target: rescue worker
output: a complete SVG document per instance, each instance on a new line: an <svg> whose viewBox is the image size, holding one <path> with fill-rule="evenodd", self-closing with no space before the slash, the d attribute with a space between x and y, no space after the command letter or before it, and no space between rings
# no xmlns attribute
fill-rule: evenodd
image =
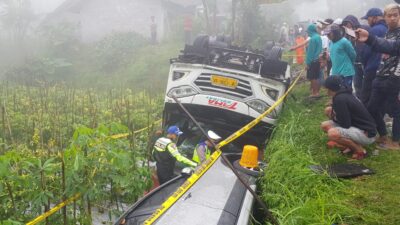
<svg viewBox="0 0 400 225"><path fill-rule="evenodd" d="M176 142L178 138L183 132L176 126L170 126L167 131L167 136L159 138L156 142L154 146L153 153L154 159L156 160L157 174L160 185L168 181L174 177L174 171L176 160L191 167L196 167L197 165L196 163L188 159L179 153L178 149L175 142Z"/></svg>
<svg viewBox="0 0 400 225"><path fill-rule="evenodd" d="M221 137L211 130L210 129L207 133L207 135L212 142L213 140L213 143L209 142L211 141L207 139L205 141L201 141L195 148L192 159L195 162L199 164L210 158L214 145L217 141L221 139Z"/></svg>

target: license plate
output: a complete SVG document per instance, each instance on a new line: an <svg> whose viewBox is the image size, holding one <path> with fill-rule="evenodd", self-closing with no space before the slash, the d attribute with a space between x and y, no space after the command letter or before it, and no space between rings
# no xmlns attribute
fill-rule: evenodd
<svg viewBox="0 0 400 225"><path fill-rule="evenodd" d="M211 84L215 86L227 87L228 88L234 89L236 88L238 84L238 80L231 78L214 75L212 75L211 78Z"/></svg>

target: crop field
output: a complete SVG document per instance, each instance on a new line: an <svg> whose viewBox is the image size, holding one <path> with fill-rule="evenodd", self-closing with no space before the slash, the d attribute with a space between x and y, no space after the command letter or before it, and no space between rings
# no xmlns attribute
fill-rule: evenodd
<svg viewBox="0 0 400 225"><path fill-rule="evenodd" d="M62 224L65 216L69 224L90 224L92 208L112 208L108 214L118 214L123 203L132 203L151 185L150 174L147 163L149 148L148 138L153 129L159 125L153 122L161 118L163 95L157 94L150 94L144 91L135 93L129 89L121 90L95 91L91 89L75 89L59 85L26 86L1 83L0 88L1 116L0 181L0 220L4 224L19 224L30 220L50 209L54 205L79 193L79 199L48 219L47 224ZM145 127L149 128L139 133L132 132Z"/></svg>

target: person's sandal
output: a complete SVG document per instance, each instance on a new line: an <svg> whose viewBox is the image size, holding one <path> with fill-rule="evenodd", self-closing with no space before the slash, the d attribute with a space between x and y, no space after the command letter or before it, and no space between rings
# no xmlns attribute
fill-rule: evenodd
<svg viewBox="0 0 400 225"><path fill-rule="evenodd" d="M338 147L336 142L334 141L328 141L327 143L327 147L328 149L332 149L336 147Z"/></svg>
<svg viewBox="0 0 400 225"><path fill-rule="evenodd" d="M367 152L363 151L365 152L356 152L352 155L352 159L355 160L360 160L364 159L367 155Z"/></svg>
<svg viewBox="0 0 400 225"><path fill-rule="evenodd" d="M347 148L341 151L342 154L347 154L352 152L353 151L349 148Z"/></svg>

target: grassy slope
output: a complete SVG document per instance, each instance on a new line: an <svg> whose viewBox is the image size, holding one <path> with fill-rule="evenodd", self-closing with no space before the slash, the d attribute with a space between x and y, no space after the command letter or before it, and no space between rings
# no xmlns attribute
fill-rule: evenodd
<svg viewBox="0 0 400 225"><path fill-rule="evenodd" d="M262 181L263 187L263 197L282 224L386 224L400 224L400 210L399 206L400 200L400 152L382 152L377 156L371 156L361 162L365 165L375 170L376 174L372 176L365 176L350 180L336 179L321 175L316 175L308 169L308 165L342 162L347 162L347 157L340 155L337 150L328 150L326 146L327 138L319 128L320 122L324 120L323 109L328 97L315 102L306 101L308 86L302 85L296 87L293 93L296 99L289 97L273 137L266 150L266 158L269 162L269 167ZM374 145L368 148L370 154L374 149Z"/></svg>
<svg viewBox="0 0 400 225"><path fill-rule="evenodd" d="M135 53L135 57L132 59L125 65L120 66L116 71L108 73L99 68L93 58L86 60L82 59L76 66L77 73L74 78L69 79L74 87L88 87L104 89L113 88L128 88L139 91L145 90L158 93L162 93L165 91L169 70L170 63L169 60L173 57L177 57L181 48L183 48L183 44L167 42L156 45L145 45L137 50Z"/></svg>

